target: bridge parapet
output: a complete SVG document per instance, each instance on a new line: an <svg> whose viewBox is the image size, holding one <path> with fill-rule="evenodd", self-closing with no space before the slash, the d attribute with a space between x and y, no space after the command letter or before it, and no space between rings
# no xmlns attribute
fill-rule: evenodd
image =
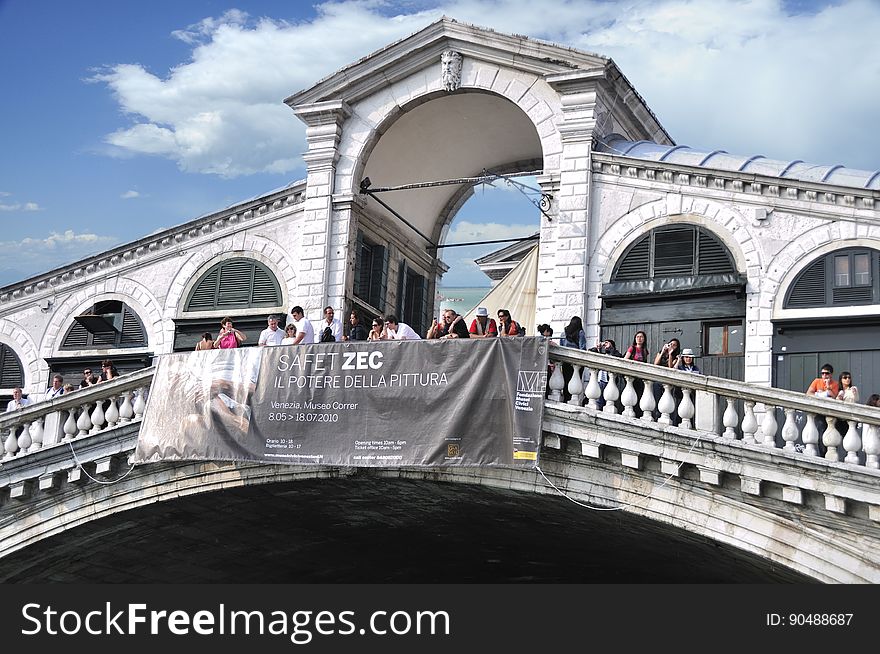
<svg viewBox="0 0 880 654"><path fill-rule="evenodd" d="M38 474L40 490L51 490L57 486L56 470L46 472L45 461L58 456L35 456L40 452L70 443L90 442L90 455L86 455L86 460L95 462L95 473L101 474L109 471L113 464L112 457L119 452L109 452L94 448L98 441L115 440L103 438L97 439L91 437L111 434L131 425L135 427L123 430L128 434L136 434L145 411L147 395L155 370L154 366L84 389L79 389L50 400L39 402L19 410L0 414L0 435L2 439L2 457L0 461L4 474L0 475L0 487L8 487L10 499L21 499L27 494L30 481ZM75 458L69 462L68 481L79 481L83 472L80 459Z"/></svg>
<svg viewBox="0 0 880 654"><path fill-rule="evenodd" d="M727 439L800 453L813 457L820 456L822 449L826 460L880 469L880 408L845 403L837 400L810 397L802 393L767 387L758 387L742 382L664 368L657 366L554 345L551 349L551 362L571 364L575 370L566 387L561 366L556 366L549 380L549 400L562 401L564 389L571 397L569 403L614 415L618 413L643 423L676 424L686 429L708 432ZM743 401L743 411L737 410L736 401ZM780 411L784 417L781 421L776 417ZM617 379L624 379L622 390ZM602 383L603 373L609 381ZM662 393L658 401L655 390Z"/></svg>
<svg viewBox="0 0 880 654"><path fill-rule="evenodd" d="M545 412L544 447L564 449L560 434L577 440L582 455L599 460L602 447L618 450L621 466L639 470L647 457L658 457L662 474L677 476L684 463L697 467L700 481L720 487L723 475L739 477L741 493L760 497L772 483L783 501L805 506L808 492L822 495L826 510L843 515L858 505L861 516L880 523L880 474L877 470L880 451L880 409L811 397L787 390L754 387L741 382L662 368L658 366L552 345L550 355L555 367L549 381L549 404ZM604 429L584 429L584 421L603 421ZM707 448L690 447L696 438L714 443ZM562 364L572 365L573 373L565 385ZM572 398L561 405L565 389Z"/></svg>

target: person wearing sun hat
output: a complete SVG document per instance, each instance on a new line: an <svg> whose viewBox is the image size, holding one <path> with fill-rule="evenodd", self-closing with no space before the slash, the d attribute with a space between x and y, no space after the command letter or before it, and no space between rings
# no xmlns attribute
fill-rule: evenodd
<svg viewBox="0 0 880 654"><path fill-rule="evenodd" d="M488 310L484 307L478 307L475 313L475 317L470 326L469 333L471 338L478 338L497 337L498 333L497 329L497 325L494 319L488 317Z"/></svg>
<svg viewBox="0 0 880 654"><path fill-rule="evenodd" d="M676 369L683 371L692 372L699 374L702 374L699 368L696 364L694 351L690 348L684 348L678 358Z"/></svg>

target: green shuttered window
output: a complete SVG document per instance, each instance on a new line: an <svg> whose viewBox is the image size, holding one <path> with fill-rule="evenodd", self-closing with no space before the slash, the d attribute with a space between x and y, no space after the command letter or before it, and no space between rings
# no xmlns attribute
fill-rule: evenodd
<svg viewBox="0 0 880 654"><path fill-rule="evenodd" d="M239 310L249 308L282 306L281 288L274 275L262 264L254 260L245 258L234 258L216 264L203 275L192 289L184 305L184 311Z"/></svg>

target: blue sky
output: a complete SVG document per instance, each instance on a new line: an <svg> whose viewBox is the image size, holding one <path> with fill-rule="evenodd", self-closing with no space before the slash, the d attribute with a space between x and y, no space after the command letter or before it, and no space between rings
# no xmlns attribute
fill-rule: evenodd
<svg viewBox="0 0 880 654"><path fill-rule="evenodd" d="M630 0L626 2L543 0L539 14L532 0L482 0L387 2L376 0L321 3L188 0L149 2L0 0L0 55L2 78L0 173L0 286L205 214L302 178L303 127L281 100L288 95L389 42L420 29L443 14L471 23L567 44L614 58L678 143L818 163L839 163L871 171L880 167L880 131L875 128L880 95L880 3L870 0L827 2L764 0ZM462 241L526 235L535 229L538 212L517 193L479 190L454 224L450 239ZM454 266L447 285L480 285L486 282L467 262L487 250L449 249L443 258Z"/></svg>

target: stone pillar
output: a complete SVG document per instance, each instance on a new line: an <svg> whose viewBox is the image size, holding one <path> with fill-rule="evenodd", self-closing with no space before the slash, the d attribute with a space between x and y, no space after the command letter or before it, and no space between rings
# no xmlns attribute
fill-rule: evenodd
<svg viewBox="0 0 880 654"><path fill-rule="evenodd" d="M302 305L309 320L321 319L323 307L329 304L343 312L346 244L340 245L342 240L347 240L350 211L347 207L334 216L333 201L335 170L339 155L338 148L344 122L352 113L345 101L327 101L293 107L295 114L307 125L306 134L308 149L303 158L307 165L307 179L304 218L300 235L300 258L297 264L296 286L291 291L291 305ZM341 217L344 224L334 225Z"/></svg>
<svg viewBox="0 0 880 654"><path fill-rule="evenodd" d="M587 244L590 237L590 199L592 142L599 112L598 85L604 76L604 71L577 71L548 75L545 80L559 93L563 119L559 125L562 147L558 194L554 198L555 215L553 222L542 219L541 248L539 262L537 303L539 316L545 318L549 312L555 330L564 326L572 315L579 315L587 324Z"/></svg>

